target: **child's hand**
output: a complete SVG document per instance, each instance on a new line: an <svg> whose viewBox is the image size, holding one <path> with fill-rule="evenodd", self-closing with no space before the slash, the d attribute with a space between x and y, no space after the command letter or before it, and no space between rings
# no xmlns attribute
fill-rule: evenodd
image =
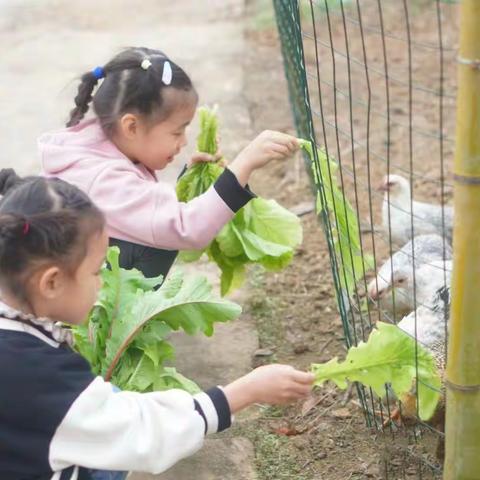
<svg viewBox="0 0 480 480"><path fill-rule="evenodd" d="M224 388L225 395L227 396L232 412L240 410L254 403L281 404L289 403L307 397L311 392L314 379L314 374L297 370L290 366L275 364L260 367L241 378Z"/></svg>
<svg viewBox="0 0 480 480"><path fill-rule="evenodd" d="M314 374L297 370L290 365L273 364L260 367L254 370L247 375L247 380L257 397L256 402L271 404L280 404L289 403L307 397L311 392L314 379Z"/></svg>
<svg viewBox="0 0 480 480"><path fill-rule="evenodd" d="M221 158L223 157L222 153L218 152L214 155L211 155L207 153L199 152L195 152L189 161L188 166L191 166L197 163L208 162L218 162L223 159ZM219 163L219 165L224 166L224 162L223 161Z"/></svg>
<svg viewBox="0 0 480 480"><path fill-rule="evenodd" d="M290 156L299 149L298 139L290 135L274 131L266 130L257 136L236 158L229 167L242 185L246 185L250 175L254 170L262 167L272 160L279 160Z"/></svg>

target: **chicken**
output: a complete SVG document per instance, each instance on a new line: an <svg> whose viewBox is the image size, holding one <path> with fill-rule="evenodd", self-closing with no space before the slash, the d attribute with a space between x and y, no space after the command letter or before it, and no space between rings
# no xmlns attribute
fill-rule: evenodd
<svg viewBox="0 0 480 480"><path fill-rule="evenodd" d="M441 287L437 292L431 303L432 307L421 306L402 319L397 325L403 331L414 338L421 345L431 352L436 358L438 357L443 363L444 354L440 354L439 348L445 346L446 321L449 315L450 291L449 287Z"/></svg>
<svg viewBox="0 0 480 480"><path fill-rule="evenodd" d="M450 287L439 287L430 300L431 308L421 306L400 321L398 327L411 336L423 347L432 354L436 361L437 368L442 378L445 370L446 336L448 325L450 306ZM400 397L401 407L396 408L392 413L389 420L410 419L416 419L417 413L417 399L415 383L410 392ZM445 393L443 388L440 399L433 417L429 419L429 423L440 431L444 431L445 421ZM443 438L439 438L436 454L438 458L442 460L444 449Z"/></svg>
<svg viewBox="0 0 480 480"><path fill-rule="evenodd" d="M381 190L385 191L382 209L382 228L387 236L391 233L391 241L397 245L402 245L412 239L412 218L413 220L413 235L434 234L445 236L450 245L452 241L453 219L453 208L449 206L444 206L420 202L411 199L411 192L408 180L398 175L389 175L384 178Z"/></svg>
<svg viewBox="0 0 480 480"><path fill-rule="evenodd" d="M369 283L367 291L370 299L378 302L379 306L391 317L399 319L413 311L420 305L431 307L431 302L435 292L441 287L450 284L452 265L452 250L449 245L445 245L445 253L443 238L435 234L417 236L389 259L381 266L376 277Z"/></svg>

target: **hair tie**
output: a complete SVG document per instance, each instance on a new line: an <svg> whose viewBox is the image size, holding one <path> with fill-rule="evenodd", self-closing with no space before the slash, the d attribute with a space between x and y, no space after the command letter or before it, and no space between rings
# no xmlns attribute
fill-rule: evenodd
<svg viewBox="0 0 480 480"><path fill-rule="evenodd" d="M23 227L23 234L25 237L28 233L30 229L30 224L26 221Z"/></svg>
<svg viewBox="0 0 480 480"><path fill-rule="evenodd" d="M99 80L105 77L105 71L103 67L99 66L96 66L92 71L93 76L98 80Z"/></svg>
<svg viewBox="0 0 480 480"><path fill-rule="evenodd" d="M163 67L162 78L162 82L167 86L171 84L172 79L173 75L171 65L170 63L167 59L164 63Z"/></svg>
<svg viewBox="0 0 480 480"><path fill-rule="evenodd" d="M152 63L149 58L144 58L142 62L141 63L141 68L145 70L149 70L148 69L152 64Z"/></svg>

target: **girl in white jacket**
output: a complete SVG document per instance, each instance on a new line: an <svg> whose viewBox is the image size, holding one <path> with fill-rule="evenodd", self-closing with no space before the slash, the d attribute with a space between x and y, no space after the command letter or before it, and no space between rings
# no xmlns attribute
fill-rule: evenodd
<svg viewBox="0 0 480 480"><path fill-rule="evenodd" d="M216 387L194 396L179 390L143 394L118 390L100 377L93 376L87 362L71 349L71 332L60 324L79 324L86 318L95 301L100 284L100 271L104 262L108 241L103 214L82 191L62 180L31 177L21 181L11 170L0 172L0 274L0 476L3 480L86 480L123 479L129 470L159 473L201 448L205 435L230 427L232 414L255 402L282 403L305 397L311 389L314 376L283 365L271 365L257 369L223 388Z"/></svg>

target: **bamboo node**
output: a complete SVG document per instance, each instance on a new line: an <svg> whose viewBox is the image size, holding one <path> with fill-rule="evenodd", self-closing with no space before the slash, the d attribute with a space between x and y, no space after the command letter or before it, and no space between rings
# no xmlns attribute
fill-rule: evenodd
<svg viewBox="0 0 480 480"><path fill-rule="evenodd" d="M460 183L470 185L480 185L480 176L470 176L457 174L453 174L453 177L454 181Z"/></svg>
<svg viewBox="0 0 480 480"><path fill-rule="evenodd" d="M480 391L480 384L474 385L460 385L452 382L446 379L444 381L446 388L453 390L464 392L475 392Z"/></svg>
<svg viewBox="0 0 480 480"><path fill-rule="evenodd" d="M480 70L480 59L474 59L476 60L471 59L463 58L465 57L458 56L457 58L457 62L460 64L469 66L473 69Z"/></svg>

